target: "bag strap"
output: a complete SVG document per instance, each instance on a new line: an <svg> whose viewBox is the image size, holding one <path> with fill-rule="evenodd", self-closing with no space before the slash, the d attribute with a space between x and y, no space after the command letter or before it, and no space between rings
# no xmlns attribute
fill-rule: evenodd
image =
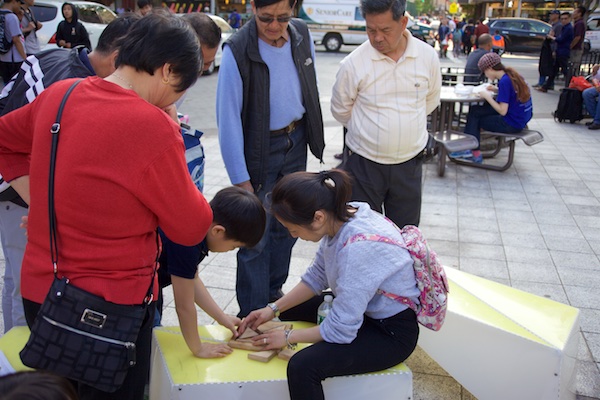
<svg viewBox="0 0 600 400"><path fill-rule="evenodd" d="M58 249L56 227L56 220L54 196L56 157L58 142L58 135L61 129L61 121L64 108L67 101L70 95L75 88L82 80L80 79L73 83L66 92L59 106L56 118L56 122L52 124L50 131L52 135L49 176L48 198L49 216L50 238L50 250L54 276L58 279ZM151 303L153 299L153 290L154 282L158 266L158 260L160 252L158 229L156 233L157 253L150 286L144 299L143 303L147 305Z"/></svg>

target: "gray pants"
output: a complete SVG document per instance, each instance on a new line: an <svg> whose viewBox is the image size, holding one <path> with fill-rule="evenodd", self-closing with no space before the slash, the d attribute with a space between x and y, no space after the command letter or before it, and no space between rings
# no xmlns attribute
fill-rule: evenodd
<svg viewBox="0 0 600 400"><path fill-rule="evenodd" d="M28 210L25 208L8 201L0 202L0 236L5 263L4 282L2 293L2 308L5 333L14 326L26 326L21 295L21 266L27 241L24 229L20 228L21 217L28 214Z"/></svg>

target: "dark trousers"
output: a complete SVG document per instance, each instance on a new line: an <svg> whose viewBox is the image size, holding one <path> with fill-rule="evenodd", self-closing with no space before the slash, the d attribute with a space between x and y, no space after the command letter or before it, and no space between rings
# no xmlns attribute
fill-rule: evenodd
<svg viewBox="0 0 600 400"><path fill-rule="evenodd" d="M406 225L418 225L420 221L420 216L422 196L422 168L423 160L418 156L403 163L387 165L377 163L369 160L351 151L342 167L353 176L352 200L366 202L374 210L382 213L401 228Z"/></svg>
<svg viewBox="0 0 600 400"><path fill-rule="evenodd" d="M569 82L567 82L568 76L569 76L568 72L568 68L569 56L556 56L554 63L554 67L552 73L548 78L548 79L543 86L546 89L554 87L554 82L560 71L562 71L565 77L565 86L568 86Z"/></svg>
<svg viewBox="0 0 600 400"><path fill-rule="evenodd" d="M516 128L508 124L504 119L487 101L484 105L472 105L470 106L464 133L469 134L477 138L478 142L480 142L480 132L482 129L487 131L509 133L518 133L523 129ZM477 149L480 149L479 144Z"/></svg>
<svg viewBox="0 0 600 400"><path fill-rule="evenodd" d="M335 344L322 341L314 344L296 353L288 362L287 374L291 400L313 400L324 399L322 381L329 377L359 374L383 370L394 366L408 358L415 348L418 340L419 330L415 314L410 308L396 315L382 320L376 320L365 316L363 324L359 330L355 339L350 344ZM316 318L316 306L310 314ZM316 300L313 305L320 303Z"/></svg>
<svg viewBox="0 0 600 400"><path fill-rule="evenodd" d="M148 305L146 315L136 343L136 365L130 369L122 386L116 391L112 393L103 392L89 386L79 383L75 381L71 381L77 392L80 400L144 400L144 389L148 379L150 369L152 324L156 307L154 303ZM42 305L23 298L24 311L28 326L31 328L36 317Z"/></svg>

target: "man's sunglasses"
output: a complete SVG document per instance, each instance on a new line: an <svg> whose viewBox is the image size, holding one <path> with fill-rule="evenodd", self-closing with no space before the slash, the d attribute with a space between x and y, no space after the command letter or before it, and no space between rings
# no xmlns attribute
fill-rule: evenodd
<svg viewBox="0 0 600 400"><path fill-rule="evenodd" d="M287 23L291 20L292 16L284 16L276 17L257 15L257 18L262 22L267 24L271 24L275 19L279 23Z"/></svg>

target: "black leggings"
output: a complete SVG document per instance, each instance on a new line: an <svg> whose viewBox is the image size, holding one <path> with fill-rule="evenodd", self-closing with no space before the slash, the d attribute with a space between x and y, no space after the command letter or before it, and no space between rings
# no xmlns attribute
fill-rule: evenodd
<svg viewBox="0 0 600 400"><path fill-rule="evenodd" d="M376 320L365 316L363 324L359 330L354 341L348 344L335 344L322 341L314 344L300 351L291 358L288 365L287 374L291 400L312 400L325 399L321 382L329 377L359 374L383 370L396 365L408 358L415 348L418 340L419 330L415 314L410 308L396 315L382 320ZM280 316L287 319L292 316L294 308ZM313 321L316 316L316 308L306 316L312 315ZM321 296L317 296L313 304L319 304Z"/></svg>
<svg viewBox="0 0 600 400"><path fill-rule="evenodd" d="M152 324L156 307L154 302L147 307L147 312L136 343L136 365L130 369L123 384L117 391L110 393L100 391L87 385L81 384L75 381L70 380L77 392L80 400L144 400L144 388L148 380L150 363ZM27 324L31 328L41 306L42 305L25 299L23 299L24 309Z"/></svg>

